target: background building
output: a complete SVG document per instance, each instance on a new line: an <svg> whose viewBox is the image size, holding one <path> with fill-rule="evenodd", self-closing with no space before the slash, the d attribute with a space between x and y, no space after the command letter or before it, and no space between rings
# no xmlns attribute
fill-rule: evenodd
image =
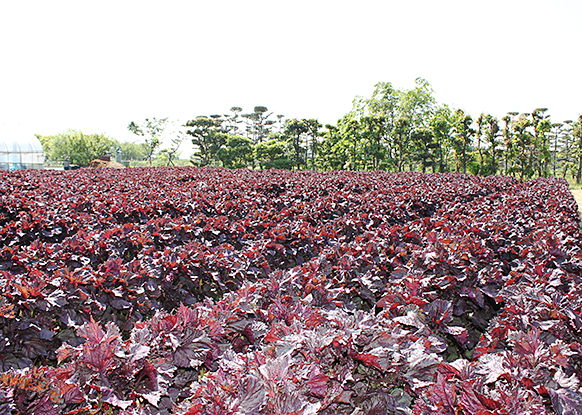
<svg viewBox="0 0 582 415"><path fill-rule="evenodd" d="M45 158L43 147L40 141L34 134L30 134L22 131L17 128L0 128L0 170L43 169Z"/></svg>

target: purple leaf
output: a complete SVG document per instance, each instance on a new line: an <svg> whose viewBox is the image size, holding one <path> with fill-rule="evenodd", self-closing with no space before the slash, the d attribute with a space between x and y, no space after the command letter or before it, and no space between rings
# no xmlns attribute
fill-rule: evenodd
<svg viewBox="0 0 582 415"><path fill-rule="evenodd" d="M133 404L131 400L123 400L118 397L114 392L115 391L105 387L101 387L102 396L102 400L107 403L125 410L126 409Z"/></svg>
<svg viewBox="0 0 582 415"><path fill-rule="evenodd" d="M429 392L431 400L435 403L442 402L443 405L450 410L454 411L456 404L456 388L454 383L448 381L443 375L439 374L437 376L437 381L432 387Z"/></svg>
<svg viewBox="0 0 582 415"><path fill-rule="evenodd" d="M455 337L460 344L464 344L467 342L468 336L468 332L465 328L458 326L448 326L450 327L445 327L441 330Z"/></svg>
<svg viewBox="0 0 582 415"><path fill-rule="evenodd" d="M265 389L256 377L252 376L247 376L239 385L239 396L240 402L239 411L243 414L255 414L259 412L265 403L266 397Z"/></svg>
<svg viewBox="0 0 582 415"><path fill-rule="evenodd" d="M477 366L476 373L480 375L485 376L484 381L485 384L495 382L500 377L511 372L509 369L505 367L505 357L500 354L487 353L480 357Z"/></svg>
<svg viewBox="0 0 582 415"><path fill-rule="evenodd" d="M203 332L199 330L193 330L181 340L180 344L173 353L173 360L177 367L197 367L203 364L207 359L208 353L212 353L212 343L209 337Z"/></svg>
<svg viewBox="0 0 582 415"><path fill-rule="evenodd" d="M567 389L560 389L558 390L548 389L553 407L558 415L582 415L582 395L574 391Z"/></svg>
<svg viewBox="0 0 582 415"><path fill-rule="evenodd" d="M321 398L326 395L327 383L329 381L329 377L321 372L319 367L315 366L314 370L310 374L308 379L306 383L309 387L312 394L317 397Z"/></svg>
<svg viewBox="0 0 582 415"><path fill-rule="evenodd" d="M59 409L51 402L48 395L45 395L32 403L29 408L29 413L37 415L59 415L60 413Z"/></svg>
<svg viewBox="0 0 582 415"><path fill-rule="evenodd" d="M430 304L428 314L431 321L436 325L445 325L449 323L454 319L452 313L453 309L452 304L448 301L438 299L434 301Z"/></svg>

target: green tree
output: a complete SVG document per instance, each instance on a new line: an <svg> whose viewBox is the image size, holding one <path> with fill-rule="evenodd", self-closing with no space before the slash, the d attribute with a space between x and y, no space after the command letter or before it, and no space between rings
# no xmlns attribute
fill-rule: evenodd
<svg viewBox="0 0 582 415"><path fill-rule="evenodd" d="M520 113L517 112L509 112L501 119L504 121L503 138L504 152L503 150L504 162L504 174L506 175L510 173L513 169L513 159L514 151L513 147L514 139L514 133L512 127L513 123L513 119Z"/></svg>
<svg viewBox="0 0 582 415"><path fill-rule="evenodd" d="M311 169L315 169L315 160L318 149L319 139L322 135L320 130L322 126L317 119L302 119L307 131L306 132L306 136L309 141L306 145L307 152L306 153L306 159L305 163L307 167L308 161L308 156L310 159Z"/></svg>
<svg viewBox="0 0 582 415"><path fill-rule="evenodd" d="M380 82L375 85L371 98L367 99L362 97L356 97L353 102L353 112L359 117L369 115L373 116L376 115L386 117L389 125L393 125L398 117L403 115L401 114L400 101L401 97L405 91L395 89L391 83L387 82Z"/></svg>
<svg viewBox="0 0 582 415"><path fill-rule="evenodd" d="M431 167L433 172L435 171L435 164L433 150L435 146L433 134L431 130L427 128L420 128L413 131L411 135L411 140L414 146L414 152L412 156L412 160L419 163L422 172L425 173L428 167Z"/></svg>
<svg viewBox="0 0 582 415"><path fill-rule="evenodd" d="M338 126L328 124L325 131L317 153L316 163L318 168L324 170L338 170L344 168L348 162L349 157L348 144L348 140L342 135Z"/></svg>
<svg viewBox="0 0 582 415"><path fill-rule="evenodd" d="M353 108L351 112L351 118L359 120L367 116L383 116L383 128L384 138L382 142L382 149L376 147L376 154L381 155L388 160L382 164L393 168L397 171L402 171L406 162L411 164L412 160L409 156L411 151L411 132L416 129L428 128L436 108L436 101L433 96L433 90L429 83L423 78L415 79L416 87L410 90L396 89L390 82L381 82L376 84L371 98L356 97L353 102ZM363 138L369 142L369 138L375 136L367 134L364 127L362 136L352 136L353 150L361 143L360 139ZM354 157L358 152L353 152ZM357 130L352 128L353 133Z"/></svg>
<svg viewBox="0 0 582 415"><path fill-rule="evenodd" d="M316 155L318 148L318 140L321 135L320 130L322 126L316 119L301 119L293 118L285 121L284 129L281 134L284 139L290 143L293 149L293 160L296 168L306 168L310 164L312 169L314 168Z"/></svg>
<svg viewBox="0 0 582 415"><path fill-rule="evenodd" d="M379 169L386 156L386 148L384 144L391 128L387 117L383 116L364 116L359 119L360 135L362 139L361 147L361 151L363 155L364 163L364 168L375 170Z"/></svg>
<svg viewBox="0 0 582 415"><path fill-rule="evenodd" d="M246 133L247 131L247 137L251 138L253 144L261 142L267 138L275 121L267 119L274 113L267 113L268 109L266 106L254 106L254 113L243 114L242 117L246 119L247 123Z"/></svg>
<svg viewBox="0 0 582 415"><path fill-rule="evenodd" d="M357 171L362 169L362 154L361 150L362 132L361 124L354 114L349 114L343 118L338 126L343 139L339 144L338 150L341 148L348 156L347 161L343 168L347 170L353 170Z"/></svg>
<svg viewBox="0 0 582 415"><path fill-rule="evenodd" d="M483 153L483 128L485 121L485 114L481 113L475 121L477 126L476 134L477 144L477 151L478 157L476 170L475 168L472 172L477 175L481 175L483 170L484 163L485 161Z"/></svg>
<svg viewBox="0 0 582 415"><path fill-rule="evenodd" d="M229 135L226 140L225 146L219 149L217 156L226 168L247 168L253 163L253 147L250 139L249 138L237 135Z"/></svg>
<svg viewBox="0 0 582 415"><path fill-rule="evenodd" d="M294 166L299 169L306 166L307 149L303 145L303 136L309 132L308 126L303 121L296 118L286 120L282 135L290 144L293 150L293 154L292 158Z"/></svg>
<svg viewBox="0 0 582 415"><path fill-rule="evenodd" d="M551 131L551 122L549 118L546 114L547 108L538 108L533 111L531 115L533 128L534 144L533 152L535 167L539 177L547 176L549 173L550 154L548 133Z"/></svg>
<svg viewBox="0 0 582 415"><path fill-rule="evenodd" d="M278 131L280 133L282 132L283 122L283 120L285 116L282 114L280 114L276 116L278 121L276 122L279 124Z"/></svg>
<svg viewBox="0 0 582 415"><path fill-rule="evenodd" d="M553 132L551 135L552 142L551 143L551 152L552 174L555 178L556 177L559 160L559 150L560 138L562 134L562 130L563 124L561 123L552 123L551 128Z"/></svg>
<svg viewBox="0 0 582 415"><path fill-rule="evenodd" d="M535 171L533 167L533 152L534 138L529 129L532 124L528 117L530 114L521 114L517 119L513 121L514 140L512 148L512 156L515 162L515 166L512 170L519 174L519 180L522 181L530 178L534 175Z"/></svg>
<svg viewBox="0 0 582 415"><path fill-rule="evenodd" d="M122 142L120 145L122 156L125 160L146 160L148 153L148 148L145 143L127 142Z"/></svg>
<svg viewBox="0 0 582 415"><path fill-rule="evenodd" d="M560 161L562 172L562 177L566 178L568 171L574 168L574 160L573 158L575 150L575 142L572 135L574 123L573 120L565 120L563 124L564 124L561 130L561 134L559 139L560 153Z"/></svg>
<svg viewBox="0 0 582 415"><path fill-rule="evenodd" d="M453 134L451 138L452 147L455 154L456 162L456 170L465 174L467 171L467 166L472 158L471 148L472 150L472 139L476 131L471 127L473 123L473 119L461 109L459 109L454 113L453 120Z"/></svg>
<svg viewBox="0 0 582 415"><path fill-rule="evenodd" d="M235 106L230 109L232 113L232 115L227 119L228 121L228 133L234 135L240 134L239 133L239 128L240 130L239 124L243 122L239 119L239 114L242 110L242 108L240 107Z"/></svg>
<svg viewBox="0 0 582 415"><path fill-rule="evenodd" d="M44 150L47 158L54 160L65 160L71 163L86 166L93 160L104 154L112 154L119 145L118 141L103 135L97 134L85 134L80 131L72 130L52 136L37 136L43 145Z"/></svg>
<svg viewBox="0 0 582 415"><path fill-rule="evenodd" d="M430 121L430 127L433 138L433 142L431 146L433 149L435 157L435 164L439 172L443 172L447 171L447 155L448 157L450 143L452 139L453 121L451 111L448 106L445 105L437 109Z"/></svg>
<svg viewBox="0 0 582 415"><path fill-rule="evenodd" d="M128 129L133 133L144 138L146 146L148 150L146 158L151 166L153 156L156 150L158 149L162 142L164 133L169 125L168 118L159 119L155 117L151 119L146 118L144 122L140 125L139 125L132 121L128 126Z"/></svg>
<svg viewBox="0 0 582 415"><path fill-rule="evenodd" d="M262 170L263 169L291 169L294 165L294 161L289 153L287 144L281 140L271 139L257 144L255 147L255 158Z"/></svg>
<svg viewBox="0 0 582 415"><path fill-rule="evenodd" d="M185 132L192 137L192 142L196 149L194 156L199 158L201 166L211 165L214 161L218 161L218 153L225 144L228 136L225 131L222 125L222 120L218 117L213 118L204 116L200 116L195 119L187 121L183 127L193 127Z"/></svg>
<svg viewBox="0 0 582 415"><path fill-rule="evenodd" d="M406 117L401 117L395 120L393 131L392 142L392 150L395 169L398 172L402 172L406 161L409 157L411 148L410 143L411 128L410 119Z"/></svg>
<svg viewBox="0 0 582 415"><path fill-rule="evenodd" d="M178 158L180 153L178 152L179 148L187 137L186 133L182 131L178 131L171 139L171 146L160 151L160 155L166 164L166 166L174 166L174 161Z"/></svg>
<svg viewBox="0 0 582 415"><path fill-rule="evenodd" d="M433 95L433 89L428 81L420 77L415 79L416 87L410 90L405 91L401 94L400 101L400 110L401 114L409 119L413 129L422 128L428 128L436 109L436 100Z"/></svg>
<svg viewBox="0 0 582 415"><path fill-rule="evenodd" d="M485 154L485 162L482 168L481 174L486 175L493 175L497 173L498 167L498 158L500 151L498 138L500 129L498 119L488 114L485 118L485 129L484 127L485 141L487 147L484 152Z"/></svg>

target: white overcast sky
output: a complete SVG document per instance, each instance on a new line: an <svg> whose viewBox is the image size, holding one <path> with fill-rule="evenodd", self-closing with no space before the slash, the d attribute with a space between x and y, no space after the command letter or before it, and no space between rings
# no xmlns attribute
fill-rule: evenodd
<svg viewBox="0 0 582 415"><path fill-rule="evenodd" d="M377 81L391 82L397 88L413 88L416 76L430 81L437 101L468 112L475 117L483 111L500 117L509 111L529 112L538 107L547 107L554 122L576 118L582 110L582 0L395 0L193 1L83 1L18 1L0 0L0 124L15 124L32 133L50 135L72 129L108 135L123 141L136 139L126 130L129 122L155 117L184 121L200 115L227 113L233 105L249 112L258 104L286 117L317 118L323 123L334 123L351 108L351 102L356 95L370 96Z"/></svg>

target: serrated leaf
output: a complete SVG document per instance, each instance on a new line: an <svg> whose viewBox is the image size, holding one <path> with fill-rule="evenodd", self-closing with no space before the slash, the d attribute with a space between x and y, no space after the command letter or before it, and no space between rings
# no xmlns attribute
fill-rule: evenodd
<svg viewBox="0 0 582 415"><path fill-rule="evenodd" d="M207 360L208 355L212 353L212 342L208 336L202 331L193 330L183 338L180 341L176 349L172 354L173 360L177 367L197 367L203 364Z"/></svg>
<svg viewBox="0 0 582 415"><path fill-rule="evenodd" d="M258 413L264 405L267 397L265 389L256 377L252 376L247 376L239 385L239 397L240 401L239 412L242 414L254 414Z"/></svg>
<svg viewBox="0 0 582 415"><path fill-rule="evenodd" d="M582 395L577 392L567 389L557 389L559 390L549 389L548 391L550 395L551 401L555 411L559 415L582 415Z"/></svg>

